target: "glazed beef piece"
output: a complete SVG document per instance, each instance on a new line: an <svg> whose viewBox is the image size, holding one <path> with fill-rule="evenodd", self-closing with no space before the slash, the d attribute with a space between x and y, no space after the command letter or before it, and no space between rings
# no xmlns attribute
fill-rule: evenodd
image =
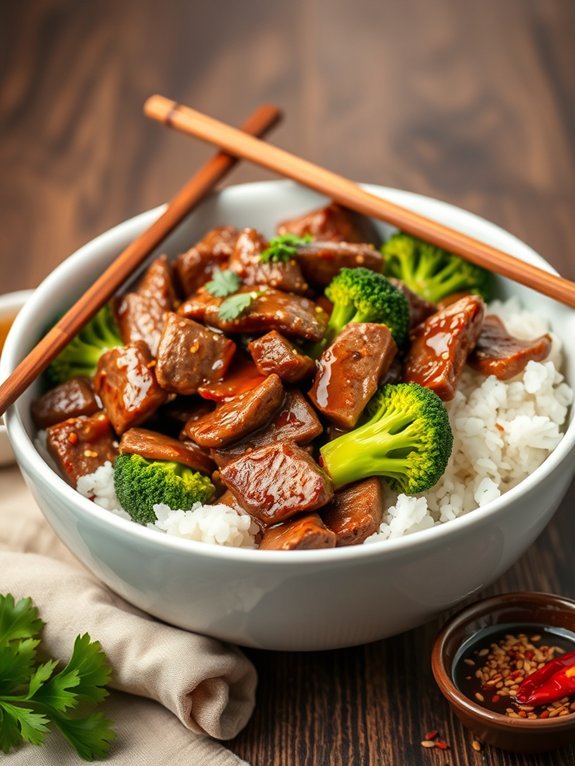
<svg viewBox="0 0 575 766"><path fill-rule="evenodd" d="M213 404L196 396L177 396L171 401L170 401L159 410L157 414L163 421L168 421L172 424L178 424L182 426L192 418L199 418L211 412L214 408Z"/></svg>
<svg viewBox="0 0 575 766"><path fill-rule="evenodd" d="M255 229L248 228L241 231L237 239L232 257L229 262L229 269L236 273L246 285L260 285L264 284L270 287L296 293L307 293L308 285L304 279L299 264L294 260L283 262L261 262L260 257L269 244Z"/></svg>
<svg viewBox="0 0 575 766"><path fill-rule="evenodd" d="M226 298L217 298L202 289L183 304L177 312L181 315L217 328L225 333L234 334L242 333L251 334L265 333L274 329L290 337L313 341L319 341L323 336L327 326L328 316L324 310L310 299L261 286L242 287L238 293L255 293L255 297L247 309L237 318L232 320L222 319L219 314L219 309Z"/></svg>
<svg viewBox="0 0 575 766"><path fill-rule="evenodd" d="M261 375L251 359L240 350L236 352L231 366L223 380L210 383L204 383L197 391L202 398L216 402L227 401L260 385L267 376Z"/></svg>
<svg viewBox="0 0 575 766"><path fill-rule="evenodd" d="M174 261L174 272L182 293L186 298L213 278L214 270L227 268L228 261L233 253L239 232L236 228L229 226L221 226L210 231L195 245L187 251L179 255Z"/></svg>
<svg viewBox="0 0 575 766"><path fill-rule="evenodd" d="M92 473L107 461L113 461L117 453L117 447L109 419L105 413L101 412L90 416L81 416L69 419L47 428L47 448L59 468L71 485L75 487L80 477Z"/></svg>
<svg viewBox="0 0 575 766"><path fill-rule="evenodd" d="M408 302L410 322L410 328L412 329L418 325L430 316L438 311L438 306L422 298L407 287L401 280L389 277L389 281L404 294Z"/></svg>
<svg viewBox="0 0 575 766"><path fill-rule="evenodd" d="M235 343L224 336L176 314L169 313L159 345L156 371L159 384L166 390L184 395L195 394L203 383L220 380L226 373L235 352Z"/></svg>
<svg viewBox="0 0 575 766"><path fill-rule="evenodd" d="M397 352L397 347L389 330L385 325L372 323L349 323L322 354L318 362L318 368L309 395L316 408L333 423L341 428L354 428L363 410L377 389L381 379L390 366Z"/></svg>
<svg viewBox="0 0 575 766"><path fill-rule="evenodd" d="M100 409L89 379L82 377L74 377L58 385L37 399L33 401L31 408L33 418L37 427L42 429L60 422L66 419L77 417L81 415L92 415Z"/></svg>
<svg viewBox="0 0 575 766"><path fill-rule="evenodd" d="M360 544L377 531L383 518L384 505L383 488L381 482L376 476L350 485L336 493L331 504L321 511L321 516L325 524L336 536L337 540L336 545L341 546Z"/></svg>
<svg viewBox="0 0 575 766"><path fill-rule="evenodd" d="M242 506L253 516L267 526L281 522L297 513L313 511L326 505L333 498L333 485L326 473L318 466L305 450L291 443L282 443L268 446L250 453L229 464L221 469L221 478L234 495L241 500Z"/></svg>
<svg viewBox="0 0 575 766"><path fill-rule="evenodd" d="M275 372L285 383L296 383L313 374L315 367L314 361L309 357L303 354L288 340L279 333L274 330L249 343L248 347L257 369L264 376Z"/></svg>
<svg viewBox="0 0 575 766"><path fill-rule="evenodd" d="M266 529L260 541L259 548L267 550L298 550L332 548L336 546L336 535L329 529L325 525L317 513L310 513L291 519L284 523Z"/></svg>
<svg viewBox="0 0 575 766"><path fill-rule="evenodd" d="M184 442L147 429L139 428L131 428L122 435L119 447L120 453L137 454L149 460L171 461L183 464L197 471L210 475L215 468L215 464L206 452L192 442Z"/></svg>
<svg viewBox="0 0 575 766"><path fill-rule="evenodd" d="M168 394L159 386L153 369L154 363L147 345L142 340L125 346L112 349L104 353L99 360L94 381L94 388L102 402L116 433L120 435L129 428L144 422L166 401Z"/></svg>
<svg viewBox="0 0 575 766"><path fill-rule="evenodd" d="M485 375L494 375L503 381L511 378L523 371L529 361L543 361L549 355L552 344L551 336L547 334L530 341L526 341L515 338L508 333L502 321L496 315L489 315L485 318L474 350L467 360L472 367Z"/></svg>
<svg viewBox="0 0 575 766"><path fill-rule="evenodd" d="M328 205L292 219L281 222L277 227L278 234L293 233L300 236L311 235L315 240L354 243L368 243L379 244L380 238L375 227L370 219L354 212L332 201L332 203Z"/></svg>
<svg viewBox="0 0 575 766"><path fill-rule="evenodd" d="M239 441L227 447L212 451L212 457L220 468L237 459L247 453L271 444L290 441L301 446L306 445L322 433L322 426L315 412L304 396L297 389L287 391L283 404L269 424L251 433Z"/></svg>
<svg viewBox="0 0 575 766"><path fill-rule="evenodd" d="M184 431L192 439L201 446L216 448L223 447L240 439L268 422L283 403L284 395L284 390L278 375L270 375L258 386L222 404L211 413L197 420L192 420L186 424Z"/></svg>
<svg viewBox="0 0 575 766"><path fill-rule="evenodd" d="M304 277L308 283L318 288L325 288L343 267L352 268L361 266L381 273L383 265L383 256L370 245L344 242L315 241L297 247L295 258L300 267Z"/></svg>
<svg viewBox="0 0 575 766"><path fill-rule="evenodd" d="M159 341L164 325L166 312L173 311L175 298L170 267L166 255L162 255L154 261L145 273L134 292L127 293L120 299L116 310L116 314L122 339L127 344L142 340L147 344L152 356L156 357Z"/></svg>
<svg viewBox="0 0 575 766"><path fill-rule="evenodd" d="M413 330L411 337L412 341L404 365L404 381L417 383L432 390L446 402L453 398L467 358L476 344L482 327L484 312L484 303L480 297L469 295L444 309L434 314Z"/></svg>

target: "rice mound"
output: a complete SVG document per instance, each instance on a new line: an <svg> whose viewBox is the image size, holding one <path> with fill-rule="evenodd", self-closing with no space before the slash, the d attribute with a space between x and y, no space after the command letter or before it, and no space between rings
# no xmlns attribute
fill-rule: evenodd
<svg viewBox="0 0 575 766"><path fill-rule="evenodd" d="M432 490L417 496L387 495L393 503L386 511L380 529L365 542L372 542L395 538L454 519L495 499L531 474L557 445L562 437L561 427L565 422L569 407L573 400L573 392L558 370L562 358L560 341L554 334L550 356L543 362L529 362L521 374L507 381L502 381L493 376L486 377L466 366L454 400L446 403L454 438L453 451L445 473ZM504 303L496 301L489 305L488 312L500 316L508 331L516 337L527 340L538 337L548 331L547 321L521 308L515 297Z"/></svg>
<svg viewBox="0 0 575 766"><path fill-rule="evenodd" d="M562 361L561 341L551 333L554 342L548 359L541 363L530 361L522 373L509 381L500 381L495 376L486 377L466 366L454 399L446 404L454 438L453 451L445 473L432 490L418 496L397 495L386 486L386 499L390 503L379 530L365 541L370 543L399 537L452 520L492 501L530 475L559 443L569 407L573 400L573 392L559 371ZM170 509L165 503L153 506L158 520L148 527L168 534L214 544L254 548L258 527L251 517L223 504L205 505L198 504L188 511ZM504 302L496 301L488 305L488 312L500 316L510 334L521 339L530 340L548 332L548 322L542 317L523 309L516 297ZM103 507L125 518L131 518L121 508L114 490L112 463L108 461L92 474L80 478L77 487L79 492Z"/></svg>

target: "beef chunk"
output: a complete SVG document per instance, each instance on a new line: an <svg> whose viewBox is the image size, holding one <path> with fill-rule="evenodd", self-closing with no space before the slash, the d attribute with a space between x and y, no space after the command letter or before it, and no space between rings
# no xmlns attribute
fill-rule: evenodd
<svg viewBox="0 0 575 766"><path fill-rule="evenodd" d="M158 381L165 390L185 395L195 394L203 383L217 381L225 375L235 351L235 344L224 336L176 314L169 313L158 349L157 371Z"/></svg>
<svg viewBox="0 0 575 766"><path fill-rule="evenodd" d="M485 375L495 375L498 379L506 380L511 378L523 371L529 361L542 361L549 355L552 343L551 335L546 334L532 341L526 341L515 338L508 333L502 321L496 315L489 315L485 318L474 350L468 359L468 363L475 369Z"/></svg>
<svg viewBox="0 0 575 766"><path fill-rule="evenodd" d="M31 408L33 418L37 428L45 428L69 418L73 418L83 415L92 415L100 409L88 378L78 377L67 380L52 389L39 398L33 401Z"/></svg>
<svg viewBox="0 0 575 766"><path fill-rule="evenodd" d="M356 243L367 243L379 244L380 238L375 227L370 219L346 208L337 203L333 202L328 205L292 219L281 222L277 227L278 234L293 233L299 236L311 235L314 239L325 241Z"/></svg>
<svg viewBox="0 0 575 766"><path fill-rule="evenodd" d="M246 285L265 285L290 292L301 293L307 292L308 286L302 275L300 267L295 260L276 262L261 263L260 258L261 254L267 247L268 243L256 230L247 228L240 233L235 244L234 252L229 262L229 269L235 272Z"/></svg>
<svg viewBox="0 0 575 766"><path fill-rule="evenodd" d="M361 544L371 535L377 531L382 521L384 508L383 489L381 481L377 477L374 477L349 485L336 493L331 504L321 511L321 516L326 526L337 535L337 546L343 546Z"/></svg>
<svg viewBox="0 0 575 766"><path fill-rule="evenodd" d="M210 475L215 468L214 463L206 452L192 442L183 442L153 431L141 428L131 428L122 435L119 448L120 453L138 454L146 459L177 462L186 465L195 470Z"/></svg>
<svg viewBox="0 0 575 766"><path fill-rule="evenodd" d="M187 251L179 255L174 261L174 271L183 295L188 296L212 279L213 274L216 269L222 269L226 268L235 246L239 231L231 226L221 226L210 231L195 245Z"/></svg>
<svg viewBox="0 0 575 766"><path fill-rule="evenodd" d="M265 530L259 545L259 549L272 550L298 550L332 548L336 546L336 536L331 530L327 528L318 514L312 513L299 516Z"/></svg>
<svg viewBox="0 0 575 766"><path fill-rule="evenodd" d="M190 421L185 427L186 434L201 446L208 447L222 447L240 439L268 422L281 405L284 398L284 390L278 375L270 375L258 386L240 395L217 407L215 411L197 420Z"/></svg>
<svg viewBox="0 0 575 766"><path fill-rule="evenodd" d="M260 374L250 358L238 351L235 356L232 364L224 379L213 383L206 383L199 387L198 392L204 399L220 402L229 400L260 385L267 376Z"/></svg>
<svg viewBox="0 0 575 766"><path fill-rule="evenodd" d="M431 316L413 330L411 337L412 341L404 364L404 381L414 382L431 389L445 401L453 398L468 355L475 346L483 323L484 305L481 297L469 295Z"/></svg>
<svg viewBox="0 0 575 766"><path fill-rule="evenodd" d="M122 339L126 344L141 341L146 342L152 355L156 356L160 338L164 325L166 312L173 311L175 299L170 268L166 255L162 255L154 261L144 274L135 292L129 292L121 298L118 304L116 313Z"/></svg>
<svg viewBox="0 0 575 766"><path fill-rule="evenodd" d="M249 343L248 347L258 371L265 375L275 373L286 383L296 383L311 375L315 369L315 363L311 358L300 353L296 347L279 333L274 330Z"/></svg>
<svg viewBox="0 0 575 766"><path fill-rule="evenodd" d="M354 428L363 410L377 389L381 379L388 369L397 352L397 347L389 330L385 325L372 323L349 323L336 338L333 344L323 352L318 362L318 369L309 395L316 407L332 422L342 428Z"/></svg>
<svg viewBox="0 0 575 766"><path fill-rule="evenodd" d="M222 319L219 314L219 309L226 298L216 298L203 289L179 307L178 313L184 316L210 325L230 334L257 333L267 332L275 329L290 337L301 338L306 340L317 341L323 337L327 326L328 318L326 312L315 303L307 298L283 292L263 286L257 286L253 288L243 287L237 292L242 293L253 292L255 296L251 304L238 318L231 320Z"/></svg>
<svg viewBox="0 0 575 766"><path fill-rule="evenodd" d="M271 444L289 441L301 446L309 443L322 432L322 427L315 412L304 396L298 390L294 389L287 392L282 406L269 424L249 434L239 441L227 447L212 451L212 456L220 468L249 452Z"/></svg>
<svg viewBox="0 0 575 766"><path fill-rule="evenodd" d="M407 300L409 308L410 328L414 328L438 310L436 305L422 298L407 287L401 280L389 276L389 281L399 290L403 293Z"/></svg>
<svg viewBox="0 0 575 766"><path fill-rule="evenodd" d="M144 422L167 400L167 394L159 387L153 368L154 363L147 345L141 340L123 347L119 347L109 350L100 357L94 381L95 391L101 399L116 433L121 434L129 428Z"/></svg>
<svg viewBox="0 0 575 766"><path fill-rule="evenodd" d="M65 476L71 485L75 487L80 477L92 473L107 461L113 461L117 453L117 448L108 417L105 413L100 412L90 416L81 416L69 419L47 428L47 446L58 467Z"/></svg>
<svg viewBox="0 0 575 766"><path fill-rule="evenodd" d="M305 279L315 287L322 288L326 287L342 268L353 268L361 266L381 273L383 265L383 256L370 245L344 242L315 241L298 247L295 258L301 269Z"/></svg>
<svg viewBox="0 0 575 766"><path fill-rule="evenodd" d="M237 498L241 498L241 504L252 515L268 526L278 523L300 512L309 512L322 507L330 501L333 495L333 485L328 476L303 449L290 443L280 443L271 445L250 453L229 464L221 469L222 480Z"/></svg>

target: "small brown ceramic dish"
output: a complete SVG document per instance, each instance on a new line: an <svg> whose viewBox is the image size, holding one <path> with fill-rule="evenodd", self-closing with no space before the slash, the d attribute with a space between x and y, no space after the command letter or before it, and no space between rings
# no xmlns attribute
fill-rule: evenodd
<svg viewBox="0 0 575 766"><path fill-rule="evenodd" d="M566 630L575 634L575 601L556 595L541 593L518 592L492 597L470 605L455 615L444 625L435 642L432 653L432 669L436 682L455 714L466 727L470 729L481 742L506 750L525 753L545 751L575 743L575 713L559 717L539 719L510 718L505 715L490 710L469 698L454 683L455 664L463 646L468 643L478 632L501 626L537 625Z"/></svg>

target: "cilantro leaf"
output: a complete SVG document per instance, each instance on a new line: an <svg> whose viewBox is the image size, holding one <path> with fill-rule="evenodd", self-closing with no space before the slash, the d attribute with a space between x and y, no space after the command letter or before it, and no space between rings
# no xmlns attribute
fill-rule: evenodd
<svg viewBox="0 0 575 766"><path fill-rule="evenodd" d="M8 728L11 733L10 739L6 743L8 750L24 741L36 745L42 744L44 735L48 730L48 718L44 715L39 713L35 713L33 709L29 707L21 707L15 704L11 704L3 701L2 705L4 717L3 725L8 721ZM15 735L16 731L18 735L17 739Z"/></svg>
<svg viewBox="0 0 575 766"><path fill-rule="evenodd" d="M259 292L251 292L239 293L228 298L221 304L218 310L219 317L224 321L232 321L240 317L251 305L254 299L259 296Z"/></svg>
<svg viewBox="0 0 575 766"><path fill-rule="evenodd" d="M87 633L76 638L70 661L55 674L59 662L53 659L37 665L36 651L40 641L37 637L44 626L30 598L15 603L12 595L0 596L0 750L6 753L26 742L35 745L41 745L50 723L55 724L81 757L88 760L105 756L115 735L110 721L101 714L92 712L90 708L99 703L109 694L105 686L111 680L111 669L99 642L91 640Z"/></svg>
<svg viewBox="0 0 575 766"><path fill-rule="evenodd" d="M35 639L24 639L19 642L15 642L8 646L0 647L0 690L5 689L12 692L16 687L27 683L34 669L34 665L36 657L36 649L40 642Z"/></svg>
<svg viewBox="0 0 575 766"><path fill-rule="evenodd" d="M11 594L4 595L0 594L0 646L5 646L16 639L38 638L44 625L38 616L38 611L30 598L24 598L15 603L14 598Z"/></svg>
<svg viewBox="0 0 575 766"><path fill-rule="evenodd" d="M213 279L206 284L205 288L209 293L215 297L225 297L234 293L239 289L242 283L240 277L234 272L229 270L223 271L217 268L213 274Z"/></svg>
<svg viewBox="0 0 575 766"><path fill-rule="evenodd" d="M51 676L58 663L56 660L50 660L38 666L34 671L30 678L29 683L28 692L26 696L29 699L35 696L37 693Z"/></svg>
<svg viewBox="0 0 575 766"><path fill-rule="evenodd" d="M89 761L102 758L108 753L110 746L116 736L110 721L102 713L93 713L83 718L70 718L57 714L53 715L53 721L63 735L83 759Z"/></svg>
<svg viewBox="0 0 575 766"><path fill-rule="evenodd" d="M305 235L302 237L291 233L288 233L272 238L268 244L268 246L260 255L259 259L261 263L278 262L287 262L293 258L297 252L297 248L312 241L311 235Z"/></svg>
<svg viewBox="0 0 575 766"><path fill-rule="evenodd" d="M91 642L90 637L87 633L76 638L71 659L63 670L51 680L56 681L55 687L64 690L68 688L74 688L74 693L80 702L99 703L109 695L104 687L111 680L111 668L98 641Z"/></svg>

